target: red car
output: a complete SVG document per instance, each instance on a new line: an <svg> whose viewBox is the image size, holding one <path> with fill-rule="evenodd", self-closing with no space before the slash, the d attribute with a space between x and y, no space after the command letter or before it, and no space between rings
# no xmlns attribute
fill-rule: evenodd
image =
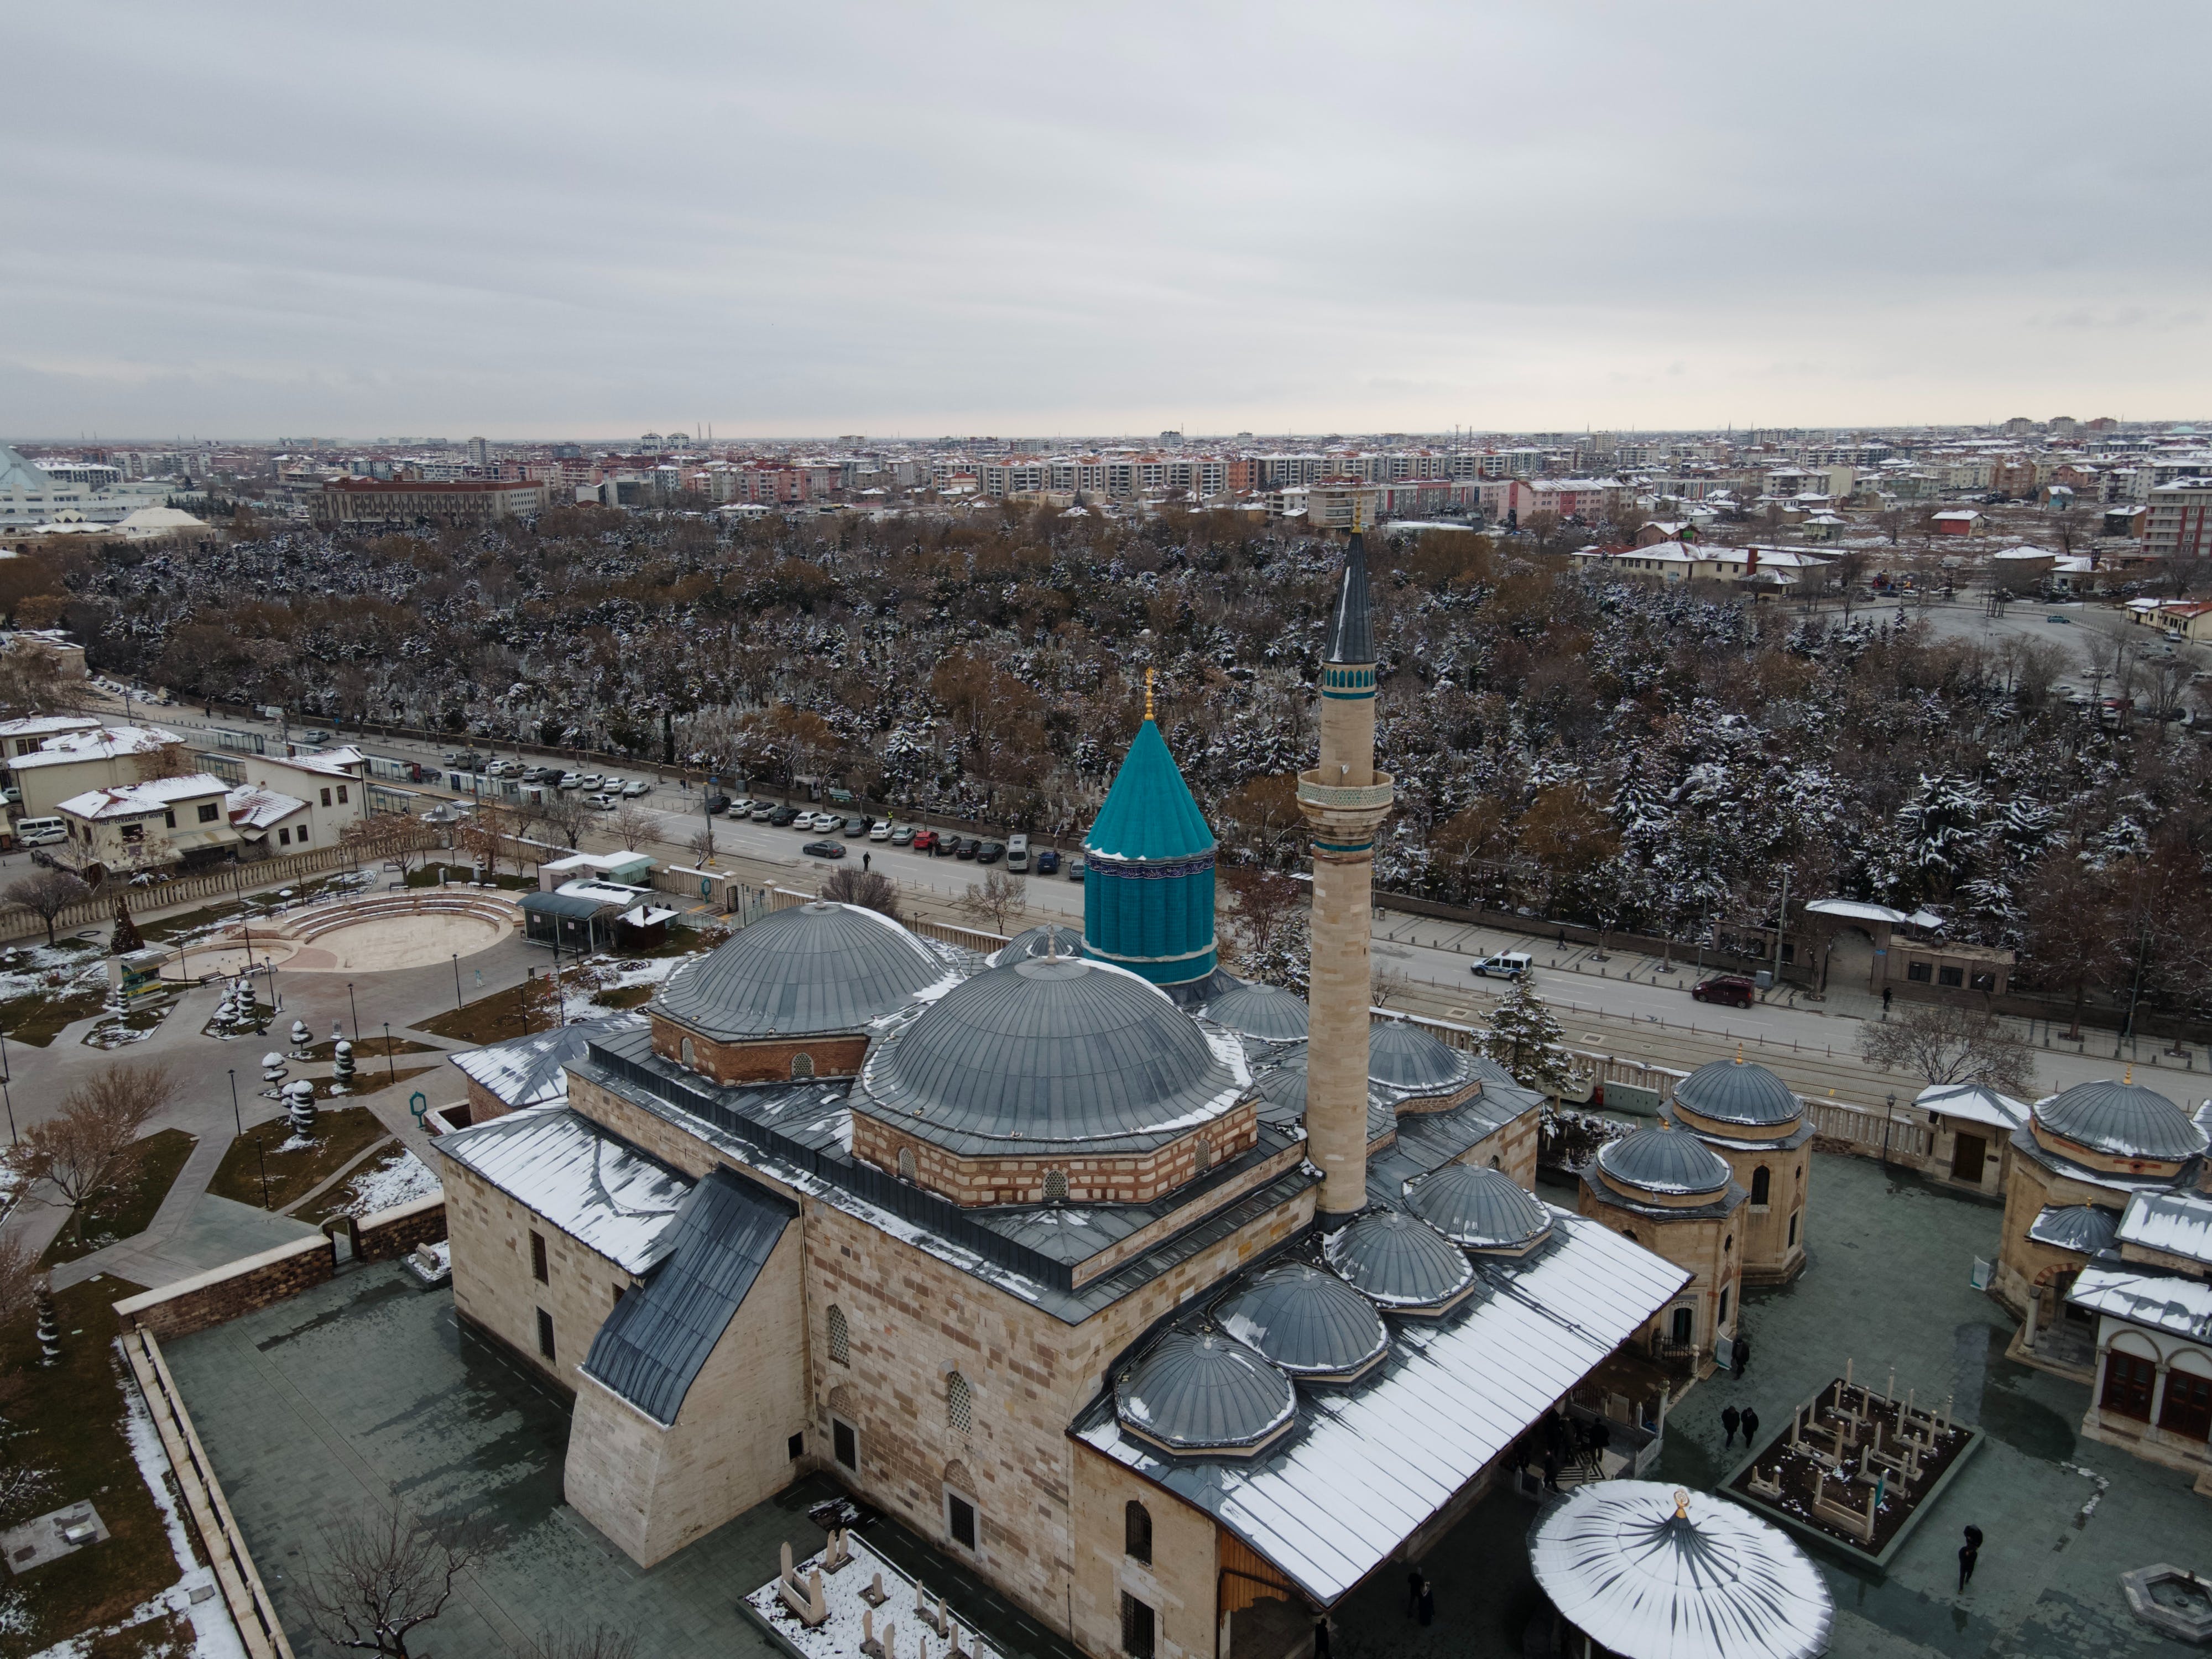
<svg viewBox="0 0 2212 1659"><path fill-rule="evenodd" d="M935 847L939 839L937 831L928 829L920 829L915 831L911 843L912 850L918 852L931 852Z"/></svg>
<svg viewBox="0 0 2212 1659"><path fill-rule="evenodd" d="M1717 975L1700 981L1691 992L1693 999L1706 1002L1724 1004L1747 1009L1752 1006L1756 998L1756 987L1752 980L1736 975Z"/></svg>

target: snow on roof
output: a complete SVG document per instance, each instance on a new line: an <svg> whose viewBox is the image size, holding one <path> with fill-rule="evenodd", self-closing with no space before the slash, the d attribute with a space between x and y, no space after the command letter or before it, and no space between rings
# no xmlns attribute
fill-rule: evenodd
<svg viewBox="0 0 2212 1659"><path fill-rule="evenodd" d="M366 758L363 752L349 745L325 750L302 752L291 757L269 756L259 757L270 763L325 775L352 778Z"/></svg>
<svg viewBox="0 0 2212 1659"><path fill-rule="evenodd" d="M554 890L556 894L562 896L588 900L601 904L630 906L644 897L646 890L625 885L584 879L562 884Z"/></svg>
<svg viewBox="0 0 2212 1659"><path fill-rule="evenodd" d="M1078 1432L1086 1443L1206 1511L1324 1606L1334 1602L1389 1557L1556 1401L1674 1297L1689 1275L1592 1220L1556 1209L1552 1244L1511 1265L1488 1262L1463 1315L1437 1322L1409 1322L1393 1329L1390 1351L1375 1380L1348 1391L1299 1391L1298 1423L1277 1449L1249 1462L1165 1459L1122 1431L1110 1411Z"/></svg>
<svg viewBox="0 0 2212 1659"><path fill-rule="evenodd" d="M9 763L14 769L80 763L87 760L118 757L146 753L185 741L181 735L168 729L151 726L118 726L69 732L46 740L36 752L14 757Z"/></svg>
<svg viewBox="0 0 2212 1659"><path fill-rule="evenodd" d="M2162 1330L2202 1343L2212 1343L2212 1284L2130 1267L2115 1268L2091 1265L2081 1270L2066 1299L2073 1305L2133 1323Z"/></svg>
<svg viewBox="0 0 2212 1659"><path fill-rule="evenodd" d="M181 776L95 789L68 799L58 804L57 811L88 819L132 817L167 809L173 802L201 796L226 794L229 787L224 780L211 774L198 773Z"/></svg>
<svg viewBox="0 0 2212 1659"><path fill-rule="evenodd" d="M567 1064L583 1056L587 1043L622 1031L645 1028L650 1023L641 1012L627 1012L601 1018L577 1022L447 1056L462 1073L510 1108L526 1108L566 1101Z"/></svg>
<svg viewBox="0 0 2212 1659"><path fill-rule="evenodd" d="M102 723L99 720L87 716L63 715L43 715L0 721L0 738L42 736L98 729Z"/></svg>
<svg viewBox="0 0 2212 1659"><path fill-rule="evenodd" d="M2136 1194L2130 1198L2116 1233L2117 1242L2183 1256L2212 1266L2212 1195L2182 1190L2164 1193Z"/></svg>
<svg viewBox="0 0 2212 1659"><path fill-rule="evenodd" d="M523 1204L549 1222L632 1273L642 1273L668 1254L663 1237L693 1184L688 1178L638 1151L562 1103L517 1112L441 1135L431 1143L439 1152Z"/></svg>
<svg viewBox="0 0 2212 1659"><path fill-rule="evenodd" d="M1994 552L1990 556L1992 560L2017 561L2031 561L2053 559L2056 556L2052 551L2027 545L2020 545Z"/></svg>
<svg viewBox="0 0 2212 1659"><path fill-rule="evenodd" d="M1833 915L1850 920L1880 921L1903 925L1911 920L1906 913L1889 907L1870 902L1841 898L1824 898L1808 902L1801 908L1812 914Z"/></svg>
<svg viewBox="0 0 2212 1659"><path fill-rule="evenodd" d="M264 830L307 806L306 801L253 785L228 791L226 797L227 813L233 825Z"/></svg>
<svg viewBox="0 0 2212 1659"><path fill-rule="evenodd" d="M650 927L672 919L678 914L674 908L647 904L641 904L617 918L622 923L635 928Z"/></svg>
<svg viewBox="0 0 2212 1659"><path fill-rule="evenodd" d="M2030 1116L2028 1105L1978 1082L1930 1085L1915 1097L1914 1106L1950 1117L1990 1125L2009 1131L2022 1127Z"/></svg>

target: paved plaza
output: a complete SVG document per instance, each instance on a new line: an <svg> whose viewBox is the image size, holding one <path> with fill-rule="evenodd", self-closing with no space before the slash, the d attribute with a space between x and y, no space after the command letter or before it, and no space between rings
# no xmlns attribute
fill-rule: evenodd
<svg viewBox="0 0 2212 1659"><path fill-rule="evenodd" d="M1692 1389L1670 1422L1660 1478L1714 1487L1741 1455L1722 1447L1721 1408L1752 1403L1771 1426L1853 1358L1862 1376L1897 1369L1899 1389L1955 1397L1959 1415L1986 1430L1987 1441L1881 1578L1820 1557L1838 1606L1835 1656L2149 1656L2186 1651L2133 1620L2117 1584L2121 1571L2162 1559L2212 1571L2212 1509L2178 1475L2075 1436L2087 1389L2002 1358L2011 1326L1967 1281L1974 1258L1993 1253L2000 1211L1860 1160L1820 1156L1814 1164L1810 1267L1794 1286L1752 1297L1746 1314L1755 1356L1744 1381L1719 1376ZM495 1349L459 1329L447 1291L424 1291L389 1265L353 1271L300 1298L171 1345L169 1360L281 1609L295 1611L291 1584L324 1519L351 1504L400 1503L435 1518L471 1517L493 1525L501 1542L439 1629L435 1650L492 1653L548 1628L611 1623L638 1634L641 1652L660 1656L764 1654L767 1646L734 1610L736 1596L772 1575L781 1540L803 1553L821 1541L803 1510L830 1488L818 1482L756 1509L649 1571L639 1571L561 1503L567 1407ZM1339 1609L1340 1654L1516 1659L1540 1602L1525 1563L1526 1503L1500 1493L1481 1504L1423 1563L1437 1588L1437 1623L1421 1631L1405 1617L1403 1572L1388 1567ZM1057 1654L1047 1634L970 1589L966 1605L1011 1653ZM958 1586L961 1576L892 1528L869 1534L927 1582ZM1960 1528L1978 1523L1987 1538L1970 1593L1953 1595Z"/></svg>

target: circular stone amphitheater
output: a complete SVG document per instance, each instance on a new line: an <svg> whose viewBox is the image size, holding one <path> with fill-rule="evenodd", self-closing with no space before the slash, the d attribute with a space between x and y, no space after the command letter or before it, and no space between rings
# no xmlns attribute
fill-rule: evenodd
<svg viewBox="0 0 2212 1659"><path fill-rule="evenodd" d="M271 919L264 926L234 925L204 944L185 947L174 953L161 970L164 979L185 981L236 975L251 962L292 972L368 974L423 967L484 951L513 935L523 921L520 906L504 896L433 888L418 892L394 893L307 908Z"/></svg>

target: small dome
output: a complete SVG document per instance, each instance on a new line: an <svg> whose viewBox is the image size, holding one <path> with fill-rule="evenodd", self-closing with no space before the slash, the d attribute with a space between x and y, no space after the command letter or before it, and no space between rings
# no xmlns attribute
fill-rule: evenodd
<svg viewBox="0 0 2212 1659"><path fill-rule="evenodd" d="M1368 1073L1371 1081L1401 1090L1437 1091L1466 1080L1470 1076L1463 1057L1432 1035L1403 1020L1391 1020L1370 1029Z"/></svg>
<svg viewBox="0 0 2212 1659"><path fill-rule="evenodd" d="M1604 1175L1620 1184L1659 1194L1683 1195L1723 1192L1729 1183L1731 1173L1727 1164L1693 1134L1670 1127L1644 1128L1604 1146L1597 1155L1598 1166Z"/></svg>
<svg viewBox="0 0 2212 1659"><path fill-rule="evenodd" d="M2047 1206L2040 1211L2031 1224L2027 1235L2030 1240L2093 1256L2113 1246L2121 1217L2101 1206Z"/></svg>
<svg viewBox="0 0 2212 1659"><path fill-rule="evenodd" d="M1029 957L1055 955L1078 958L1084 954L1081 929L1065 925L1047 923L1034 927L1012 937L1006 945L987 958L989 966L1004 966Z"/></svg>
<svg viewBox="0 0 2212 1659"><path fill-rule="evenodd" d="M1290 1379L1252 1348L1220 1334L1170 1333L1116 1386L1116 1415L1130 1431L1171 1453L1251 1455L1277 1439L1295 1420L1296 1394Z"/></svg>
<svg viewBox="0 0 2212 1659"><path fill-rule="evenodd" d="M1362 1213L1326 1240L1323 1254L1329 1266L1362 1293L1385 1308L1408 1312L1437 1311L1470 1286L1475 1273L1464 1255L1431 1225L1402 1211L1378 1209Z"/></svg>
<svg viewBox="0 0 2212 1659"><path fill-rule="evenodd" d="M1454 1163L1415 1182L1407 1197L1413 1210L1459 1248L1475 1250L1523 1250L1547 1236L1554 1221L1551 1210L1500 1170Z"/></svg>
<svg viewBox="0 0 2212 1659"><path fill-rule="evenodd" d="M1266 1100L1302 1117L1305 1108L1308 1080L1307 1054L1297 1051L1256 1074L1255 1081L1258 1091Z"/></svg>
<svg viewBox="0 0 2212 1659"><path fill-rule="evenodd" d="M888 917L860 907L818 900L764 915L702 959L673 976L653 1006L660 1012L711 1037L732 1040L858 1030L906 1004L914 994L947 977L947 966L921 941Z"/></svg>
<svg viewBox="0 0 2212 1659"><path fill-rule="evenodd" d="M1295 1041L1306 1037L1310 1016L1306 1001L1291 991L1267 983L1241 983L1210 1001L1203 1011L1206 1018L1224 1029L1267 1042Z"/></svg>
<svg viewBox="0 0 2212 1659"><path fill-rule="evenodd" d="M1217 1307L1215 1315L1228 1333L1293 1376L1349 1380L1380 1358L1388 1346L1388 1333L1372 1303L1337 1276L1303 1262L1285 1264L1264 1271Z"/></svg>
<svg viewBox="0 0 2212 1659"><path fill-rule="evenodd" d="M1188 1133L1234 1100L1237 1081L1196 1025L1159 991L1132 975L1085 960L1030 957L1011 965L986 969L954 988L881 1048L863 1073L862 1089L872 1102L902 1116L920 1115L911 1127L921 1134L955 1133L1036 1143L1082 1142Z"/></svg>
<svg viewBox="0 0 2212 1659"><path fill-rule="evenodd" d="M2108 1156L2171 1162L2185 1160L2206 1150L2206 1136L2179 1106L2160 1092L2141 1085L2105 1079L2079 1084L2037 1104L2033 1110L2035 1121L2049 1133Z"/></svg>
<svg viewBox="0 0 2212 1659"><path fill-rule="evenodd" d="M1794 1123L1802 1116L1802 1103L1772 1071L1757 1064L1723 1060L1702 1066L1677 1085L1674 1097L1683 1106L1705 1118L1726 1123L1765 1127Z"/></svg>

